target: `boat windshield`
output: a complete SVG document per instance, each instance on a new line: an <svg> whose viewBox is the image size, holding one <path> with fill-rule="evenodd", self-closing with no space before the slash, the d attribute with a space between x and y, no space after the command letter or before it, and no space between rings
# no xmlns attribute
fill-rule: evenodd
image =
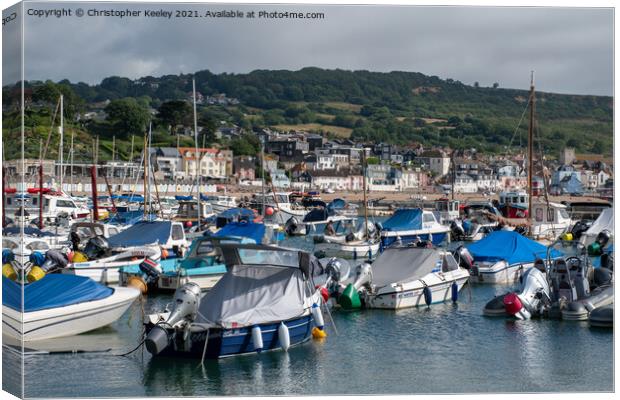
<svg viewBox="0 0 620 400"><path fill-rule="evenodd" d="M300 263L299 260L299 251L278 251L259 249L239 249L238 252L241 263L244 264L284 266L289 267L298 267Z"/></svg>

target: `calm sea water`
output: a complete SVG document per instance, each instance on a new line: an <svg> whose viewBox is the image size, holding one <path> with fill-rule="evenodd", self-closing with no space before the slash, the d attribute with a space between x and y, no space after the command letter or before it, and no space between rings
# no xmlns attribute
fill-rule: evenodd
<svg viewBox="0 0 620 400"><path fill-rule="evenodd" d="M489 285L464 286L457 304L449 303L398 311L368 310L357 312L333 312L339 335L328 325L328 339L321 341L313 340L284 352L274 352L207 361L202 367L197 360L151 358L146 350L139 350L127 357L115 356L135 347L140 341L142 308L147 312L158 310L172 298L168 295L150 296L140 304L136 303L125 316L112 326L92 333L50 342L48 348L72 348L111 351L71 354L30 355L25 358L25 397L201 396L228 395L396 394L514 392L613 391L613 335L610 331L590 329L586 323L544 320L514 321L482 317L482 307L493 295L505 293L509 288ZM3 388L19 392L19 357L4 350L3 365ZM308 248L308 244L298 237L284 244Z"/></svg>

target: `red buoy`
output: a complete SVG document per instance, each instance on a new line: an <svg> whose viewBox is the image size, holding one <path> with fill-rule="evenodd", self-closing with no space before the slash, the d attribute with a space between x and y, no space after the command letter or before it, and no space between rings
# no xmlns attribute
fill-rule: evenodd
<svg viewBox="0 0 620 400"><path fill-rule="evenodd" d="M267 207L265 210L265 214L268 216L270 216L274 214L274 209L271 207Z"/></svg>
<svg viewBox="0 0 620 400"><path fill-rule="evenodd" d="M510 294L506 294L503 300L506 312L510 315L516 315L523 307L521 302L517 295L514 293L508 293Z"/></svg>

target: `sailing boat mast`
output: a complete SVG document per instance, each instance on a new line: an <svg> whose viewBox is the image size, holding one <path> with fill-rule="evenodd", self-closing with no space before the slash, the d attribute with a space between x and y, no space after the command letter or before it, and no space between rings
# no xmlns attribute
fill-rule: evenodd
<svg viewBox="0 0 620 400"><path fill-rule="evenodd" d="M63 192L63 180L64 172L63 163L64 127L64 97L62 93L60 96L60 123L59 130L60 138L59 149L60 169L60 173L59 177L60 183L60 192Z"/></svg>
<svg viewBox="0 0 620 400"><path fill-rule="evenodd" d="M143 217L146 221L148 212L147 209L147 190L148 168L147 164L149 155L147 153L148 149L147 147L148 139L147 132L145 132L144 137L144 159L143 164L144 162L143 189L143 194L144 198L143 203Z"/></svg>
<svg viewBox="0 0 620 400"><path fill-rule="evenodd" d="M366 159L365 148L362 148L362 157L363 179L363 193L364 209L365 231L365 237L367 241L369 239L368 222L368 209L366 181L366 174L367 176L366 169L367 169L366 164Z"/></svg>
<svg viewBox="0 0 620 400"><path fill-rule="evenodd" d="M528 217L532 218L530 214L532 211L532 198L533 176L533 157L534 153L533 138L534 125L535 111L535 97L534 74L534 70L531 73L530 100L530 114L528 132L528 151L527 155L528 161Z"/></svg>
<svg viewBox="0 0 620 400"><path fill-rule="evenodd" d="M74 155L74 132L73 129L71 133L70 152L70 194L74 193L73 192L73 175Z"/></svg>
<svg viewBox="0 0 620 400"><path fill-rule="evenodd" d="M196 177L197 193L197 206L198 210L197 215L197 231L201 230L200 229L201 217L201 203L200 182L199 169L201 162L200 157L198 151L198 127L197 123L196 100L196 93L195 78L192 79L193 97L193 115L194 123L195 145L195 158L196 166L195 173Z"/></svg>

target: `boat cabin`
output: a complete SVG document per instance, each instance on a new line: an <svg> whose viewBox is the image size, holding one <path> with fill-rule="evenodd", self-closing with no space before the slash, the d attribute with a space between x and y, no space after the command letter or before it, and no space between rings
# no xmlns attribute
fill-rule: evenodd
<svg viewBox="0 0 620 400"><path fill-rule="evenodd" d="M499 196L499 208L503 215L508 218L525 218L528 216L529 196L525 191L513 191L509 192L501 192Z"/></svg>
<svg viewBox="0 0 620 400"><path fill-rule="evenodd" d="M440 222L449 221L455 220L459 218L459 208L460 202L457 200L450 200L446 198L442 198L435 201L435 209L438 213L440 218Z"/></svg>

